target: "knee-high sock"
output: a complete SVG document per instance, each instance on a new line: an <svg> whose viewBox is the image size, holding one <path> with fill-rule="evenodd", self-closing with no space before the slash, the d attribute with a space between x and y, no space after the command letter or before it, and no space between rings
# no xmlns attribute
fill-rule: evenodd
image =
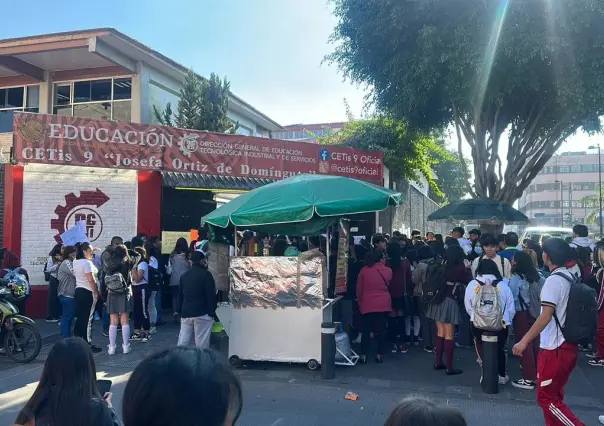
<svg viewBox="0 0 604 426"><path fill-rule="evenodd" d="M418 337L420 333L421 323L420 319L419 317L415 317L413 318L414 322L414 336L417 337Z"/></svg>
<svg viewBox="0 0 604 426"><path fill-rule="evenodd" d="M117 329L117 325L110 325L109 328L109 342L110 346L114 347L116 345Z"/></svg>
<svg viewBox="0 0 604 426"><path fill-rule="evenodd" d="M445 342L444 337L437 336L436 339L436 343L435 347L436 351L435 356L435 362L438 366L443 365L443 359L442 361L443 355L444 344Z"/></svg>
<svg viewBox="0 0 604 426"><path fill-rule="evenodd" d="M454 348L455 350L454 340L446 340L444 341L444 345L446 356L446 364L445 364L448 370L453 370L454 366Z"/></svg>
<svg viewBox="0 0 604 426"><path fill-rule="evenodd" d="M129 344L130 334L130 326L128 325L123 325L122 328L122 334L123 344L125 345Z"/></svg>

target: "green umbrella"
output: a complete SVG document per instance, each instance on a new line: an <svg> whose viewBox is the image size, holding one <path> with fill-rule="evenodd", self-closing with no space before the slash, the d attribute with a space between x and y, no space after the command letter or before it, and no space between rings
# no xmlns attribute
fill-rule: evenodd
<svg viewBox="0 0 604 426"><path fill-rule="evenodd" d="M462 221L472 221L492 223L505 223L509 224L516 223L529 223L528 217L519 211L502 201L483 198L478 199L469 199L456 202L447 205L429 215L427 219L429 221L459 222Z"/></svg>
<svg viewBox="0 0 604 426"><path fill-rule="evenodd" d="M345 177L306 174L275 182L253 190L238 197L202 218L202 224L206 223L221 228L226 228L232 225L246 229L265 230L272 233L279 232L286 233L291 227L291 235L311 235L335 222L340 216L385 210L389 206L399 205L403 199L401 193L358 180Z"/></svg>

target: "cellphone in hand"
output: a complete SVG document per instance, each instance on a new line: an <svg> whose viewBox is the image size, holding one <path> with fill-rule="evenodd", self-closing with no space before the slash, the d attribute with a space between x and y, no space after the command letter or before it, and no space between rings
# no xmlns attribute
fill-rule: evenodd
<svg viewBox="0 0 604 426"><path fill-rule="evenodd" d="M103 379L104 380L97 380L97 387L101 396L105 395L106 393L110 392L112 385L112 381Z"/></svg>

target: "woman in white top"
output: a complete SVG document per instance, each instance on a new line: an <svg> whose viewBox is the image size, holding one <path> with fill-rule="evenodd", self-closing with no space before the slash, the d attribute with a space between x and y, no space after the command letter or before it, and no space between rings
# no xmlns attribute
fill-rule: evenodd
<svg viewBox="0 0 604 426"><path fill-rule="evenodd" d="M134 333L131 340L147 343L151 339L150 330L150 317L148 309L149 300L151 295L151 291L149 291L149 259L147 253L143 247L135 247L134 250L141 255L141 260L132 272L133 313Z"/></svg>
<svg viewBox="0 0 604 426"><path fill-rule="evenodd" d="M498 340L498 363L499 383L503 385L509 382L509 378L507 374L507 363L506 348L509 330L512 326L512 321L515 314L515 305L513 295L508 285L508 281L503 279L496 263L490 259L482 259L478 265L476 273L477 275L475 280L471 281L466 290L464 301L465 307L472 323L472 333L474 337L476 349L480 363L482 359L482 336L485 331L474 326L474 306L479 287L486 284L494 285L498 290L499 301L503 315L503 329L492 333L497 334Z"/></svg>
<svg viewBox="0 0 604 426"><path fill-rule="evenodd" d="M92 261L93 255L93 247L88 243L82 243L78 249L76 259L73 263L73 269L76 281L76 287L74 295L75 303L75 313L76 319L74 329L74 337L80 337L91 344L91 328L95 307L99 297L97 281L98 270L94 265ZM101 348L91 345L91 348L94 353L102 352Z"/></svg>

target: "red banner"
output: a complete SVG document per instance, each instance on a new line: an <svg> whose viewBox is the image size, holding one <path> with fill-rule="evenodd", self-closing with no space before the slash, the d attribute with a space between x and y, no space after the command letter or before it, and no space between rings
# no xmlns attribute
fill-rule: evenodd
<svg viewBox="0 0 604 426"><path fill-rule="evenodd" d="M328 146L237 135L222 134L142 124L95 120L77 117L21 113L16 113L14 120L14 147L18 162L102 167L126 169L169 171L223 176L280 179L303 173L340 175L365 180L381 185L383 177L382 153L361 151L352 148Z"/></svg>

